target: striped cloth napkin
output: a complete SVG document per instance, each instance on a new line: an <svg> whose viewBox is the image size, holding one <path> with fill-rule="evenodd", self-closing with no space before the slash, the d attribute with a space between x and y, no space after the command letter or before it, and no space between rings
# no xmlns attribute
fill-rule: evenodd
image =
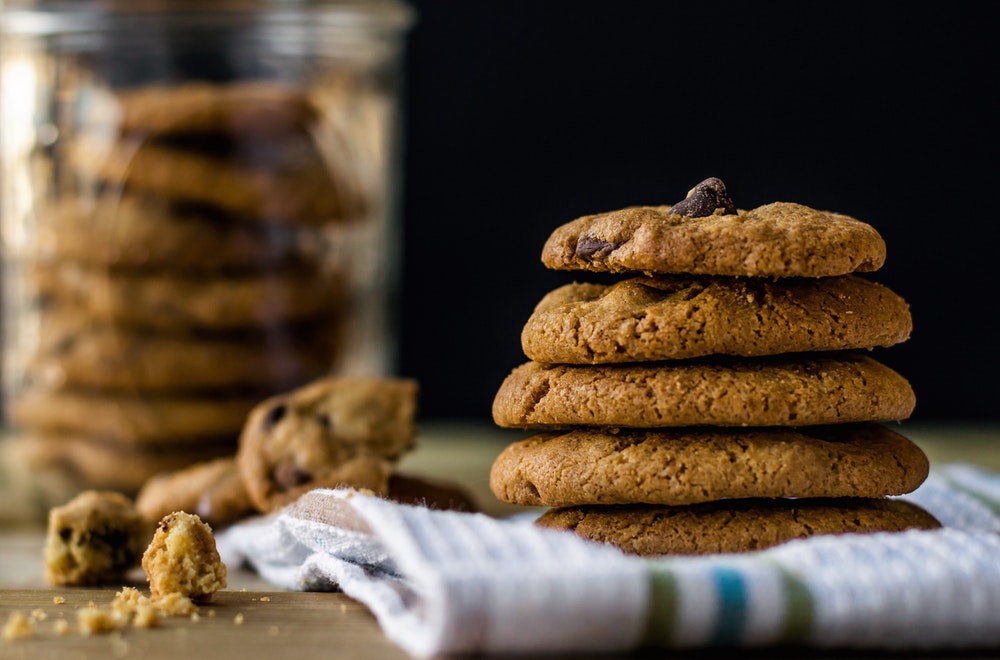
<svg viewBox="0 0 1000 660"><path fill-rule="evenodd" d="M397 504L350 490L314 490L282 511L236 525L218 534L219 549L228 565L247 563L276 586L293 590L340 590L369 607L387 636L412 656L423 657L449 653L623 651L645 647L688 648L785 645L893 650L917 650L1000 647L1000 475L968 464L937 465L923 485L905 498L924 507L944 524L940 530L815 537L752 553L643 559L577 537L574 533L538 528L526 517L504 519Z"/></svg>

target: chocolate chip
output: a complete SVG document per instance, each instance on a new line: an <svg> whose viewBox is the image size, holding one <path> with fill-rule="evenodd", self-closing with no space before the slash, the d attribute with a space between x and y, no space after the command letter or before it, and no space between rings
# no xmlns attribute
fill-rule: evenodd
<svg viewBox="0 0 1000 660"><path fill-rule="evenodd" d="M72 528L61 528L58 532L60 539L64 542L69 542L72 536Z"/></svg>
<svg viewBox="0 0 1000 660"><path fill-rule="evenodd" d="M287 406L284 404L278 404L268 411L264 418L263 423L265 429L270 429L282 419L287 414Z"/></svg>
<svg viewBox="0 0 1000 660"><path fill-rule="evenodd" d="M582 258L591 260L604 258L612 251L619 246L606 241L585 235L579 238L575 249L576 255Z"/></svg>
<svg viewBox="0 0 1000 660"><path fill-rule="evenodd" d="M684 199L673 206L670 212L675 215L679 215L696 218L713 215L717 209L722 209L724 214L731 215L737 213L737 209L728 195L724 184L720 179L713 177L701 182L689 191Z"/></svg>
<svg viewBox="0 0 1000 660"><path fill-rule="evenodd" d="M275 484L283 491L288 491L295 487L308 482L312 479L311 474L299 468L292 463L284 462L275 466L272 476Z"/></svg>

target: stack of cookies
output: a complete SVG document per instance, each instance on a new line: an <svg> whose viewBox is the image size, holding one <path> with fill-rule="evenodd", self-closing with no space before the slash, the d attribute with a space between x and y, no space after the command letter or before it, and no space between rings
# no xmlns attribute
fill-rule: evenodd
<svg viewBox="0 0 1000 660"><path fill-rule="evenodd" d="M505 448L494 462L489 483L499 500L544 509L537 524L562 529L642 555L749 551L816 534L886 531L939 526L927 512L894 496L912 492L928 476L928 459L915 444L886 425L910 416L916 400L908 381L872 356L873 351L908 339L913 324L907 303L893 291L856 273L876 271L885 262L885 242L873 227L852 218L783 202L738 211L719 179L704 180L674 206L636 207L580 218L556 229L544 246L542 261L548 268L604 273L610 283L572 283L548 293L523 327L522 348L530 361L514 369L501 385L492 408L497 425L538 432Z"/></svg>
<svg viewBox="0 0 1000 660"><path fill-rule="evenodd" d="M303 90L268 82L193 83L128 90L89 111L77 133L55 144L58 192L37 213L36 250L19 255L19 269L30 308L18 316L17 338L23 348L4 369L10 382L7 414L16 428L15 445L32 469L57 467L86 486L134 492L151 474L234 452L247 415L259 401L328 372L337 357L340 322L347 317L343 258L333 248L341 237L357 230L366 205L352 174L320 122L324 120Z"/></svg>

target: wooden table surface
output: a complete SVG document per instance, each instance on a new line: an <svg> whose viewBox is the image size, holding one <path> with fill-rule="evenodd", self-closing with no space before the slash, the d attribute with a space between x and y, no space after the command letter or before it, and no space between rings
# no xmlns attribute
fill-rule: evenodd
<svg viewBox="0 0 1000 660"><path fill-rule="evenodd" d="M176 658L185 656L221 659L286 657L304 660L315 658L407 658L406 654L384 637L377 623L365 607L340 593L301 593L280 591L246 569L230 570L228 588L217 595L213 603L200 607L198 618L172 617L155 629L128 629L119 633L84 636L73 630L67 635L56 634L56 620L75 622L75 610L92 602L97 606L109 604L117 589L51 588L42 579L41 550L45 534L40 514L28 515L20 483L8 473L7 483L0 482L0 626L14 611L35 615L34 634L29 638L5 642L0 638L0 659ZM478 424L452 423L423 424L418 447L399 467L412 474L452 480L466 487L486 514L502 516L520 509L498 502L488 490L489 465L505 444L525 435ZM952 461L972 462L1000 472L1000 424L903 424L897 428L924 448L933 465ZM739 650L739 658L774 657L858 658L895 657L882 653L851 653L797 649ZM653 649L626 657L700 657L701 653L669 653ZM962 653L962 658L998 656ZM65 602L56 606L53 597L65 597ZM705 652L704 656L719 657L719 651Z"/></svg>

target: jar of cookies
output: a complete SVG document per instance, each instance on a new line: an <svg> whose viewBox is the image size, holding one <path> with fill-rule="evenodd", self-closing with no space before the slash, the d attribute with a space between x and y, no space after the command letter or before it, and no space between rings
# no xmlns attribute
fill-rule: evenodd
<svg viewBox="0 0 1000 660"><path fill-rule="evenodd" d="M103 487L133 493L150 475L233 452L247 414L259 401L325 375L386 375L394 370L393 306L399 251L400 94L406 35L414 17L408 5L392 0L161 2L75 0L60 2L7 0L3 9L0 63L2 280L4 451L55 501L83 488Z"/></svg>

